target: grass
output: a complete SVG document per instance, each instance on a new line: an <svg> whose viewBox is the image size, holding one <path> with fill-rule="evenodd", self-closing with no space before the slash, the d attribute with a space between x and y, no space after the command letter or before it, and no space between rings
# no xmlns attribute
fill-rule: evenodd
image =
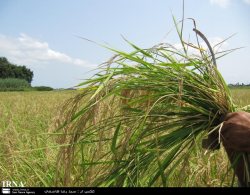
<svg viewBox="0 0 250 195"><path fill-rule="evenodd" d="M64 91L62 92L4 92L0 93L0 136L1 140L0 147L0 181L11 180L19 182L22 181L25 186L56 186L56 166L57 154L59 150L60 143L57 142L60 135L52 133L51 125L57 120L53 117L58 113L58 109L64 101L79 92ZM182 174L175 173L169 182L169 186L220 186L222 180L228 168L228 163L226 155L222 148L214 153L205 153L205 150L200 150L200 146L196 145L197 149L190 159L183 164L180 168ZM232 94L234 98L244 106L249 104L250 94L250 89L232 89ZM88 178L80 177L78 183L72 183L72 186L84 186L87 182ZM231 183L232 171L222 182L222 186L230 186ZM92 152L86 149L85 154ZM91 178L91 174L87 177ZM58 184L62 186L62 182Z"/></svg>

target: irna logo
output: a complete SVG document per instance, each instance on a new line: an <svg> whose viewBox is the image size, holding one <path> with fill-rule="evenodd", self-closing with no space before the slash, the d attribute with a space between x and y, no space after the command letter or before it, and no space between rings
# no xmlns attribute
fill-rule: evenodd
<svg viewBox="0 0 250 195"><path fill-rule="evenodd" d="M2 181L2 187L24 187L24 183L23 182L9 181Z"/></svg>

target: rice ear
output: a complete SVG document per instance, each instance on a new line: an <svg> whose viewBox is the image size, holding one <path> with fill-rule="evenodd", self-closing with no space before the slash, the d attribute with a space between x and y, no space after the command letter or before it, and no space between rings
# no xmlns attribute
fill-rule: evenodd
<svg viewBox="0 0 250 195"><path fill-rule="evenodd" d="M102 70L86 82L79 85L85 95L79 96L72 100L67 115L70 121L63 129L67 133L73 136L65 137L63 141L70 145L59 152L58 165L65 173L62 177L68 177L67 183L78 182L69 175L74 175L74 178L84 177L87 186L168 186L169 178L177 171L180 164L192 155L198 145L215 150L219 149L218 138L218 131L222 117L236 109L227 85L222 76L217 69L216 62L211 62L206 52L202 52L200 56L189 54L187 50L183 52L168 44L160 44L148 49L142 49L126 40L133 50L129 53L106 47L115 53L114 57L102 66ZM79 162L80 150L83 154L83 150L88 151L84 156L84 162ZM84 166L84 173L77 168L77 162ZM65 161L70 162L74 169L69 167ZM185 44L180 30L181 43ZM67 158L67 151L71 151L71 156ZM199 53L200 47L196 47Z"/></svg>

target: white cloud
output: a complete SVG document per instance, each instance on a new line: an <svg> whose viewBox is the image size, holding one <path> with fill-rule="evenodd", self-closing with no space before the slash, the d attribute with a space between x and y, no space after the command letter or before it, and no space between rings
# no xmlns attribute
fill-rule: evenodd
<svg viewBox="0 0 250 195"><path fill-rule="evenodd" d="M213 5L217 5L223 8L225 8L229 6L230 4L230 0L210 0L210 3Z"/></svg>
<svg viewBox="0 0 250 195"><path fill-rule="evenodd" d="M54 61L67 64L72 64L78 66L88 67L92 67L95 66L90 64L84 60L76 58L71 57L68 55L64 53L57 51L54 50L50 48L48 43L46 42L42 42L25 34L21 33L19 37L16 38L7 36L0 34L0 56L2 56L6 57L11 61L18 64L32 65L34 64L49 63L53 61Z"/></svg>
<svg viewBox="0 0 250 195"><path fill-rule="evenodd" d="M246 4L250 5L250 0L243 0Z"/></svg>

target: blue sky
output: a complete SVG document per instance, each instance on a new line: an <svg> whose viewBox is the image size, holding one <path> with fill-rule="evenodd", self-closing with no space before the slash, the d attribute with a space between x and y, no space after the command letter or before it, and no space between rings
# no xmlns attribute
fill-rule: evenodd
<svg viewBox="0 0 250 195"><path fill-rule="evenodd" d="M101 47L78 38L77 36L82 36L100 43L105 43L115 48L127 51L130 49L120 35L124 35L128 40L145 49L163 41L177 45L178 41L175 31L166 36L167 32L173 28L174 24L172 18L172 12L177 19L181 19L182 13L182 0L60 0L0 0L0 56L5 56L13 63L28 66L34 73L33 86L46 85L56 88L61 88L72 87L93 74L89 71L94 69L99 64L105 61L114 54ZM234 52L217 61L219 69L227 82L232 83L240 82L250 83L250 0L185 0L185 18L191 17L195 19L199 30L203 32L209 40L211 44L215 44L233 34L237 33L234 37L224 43L221 49L228 49L245 46L245 48ZM192 23L187 20L184 27L186 38L190 33L192 36Z"/></svg>

